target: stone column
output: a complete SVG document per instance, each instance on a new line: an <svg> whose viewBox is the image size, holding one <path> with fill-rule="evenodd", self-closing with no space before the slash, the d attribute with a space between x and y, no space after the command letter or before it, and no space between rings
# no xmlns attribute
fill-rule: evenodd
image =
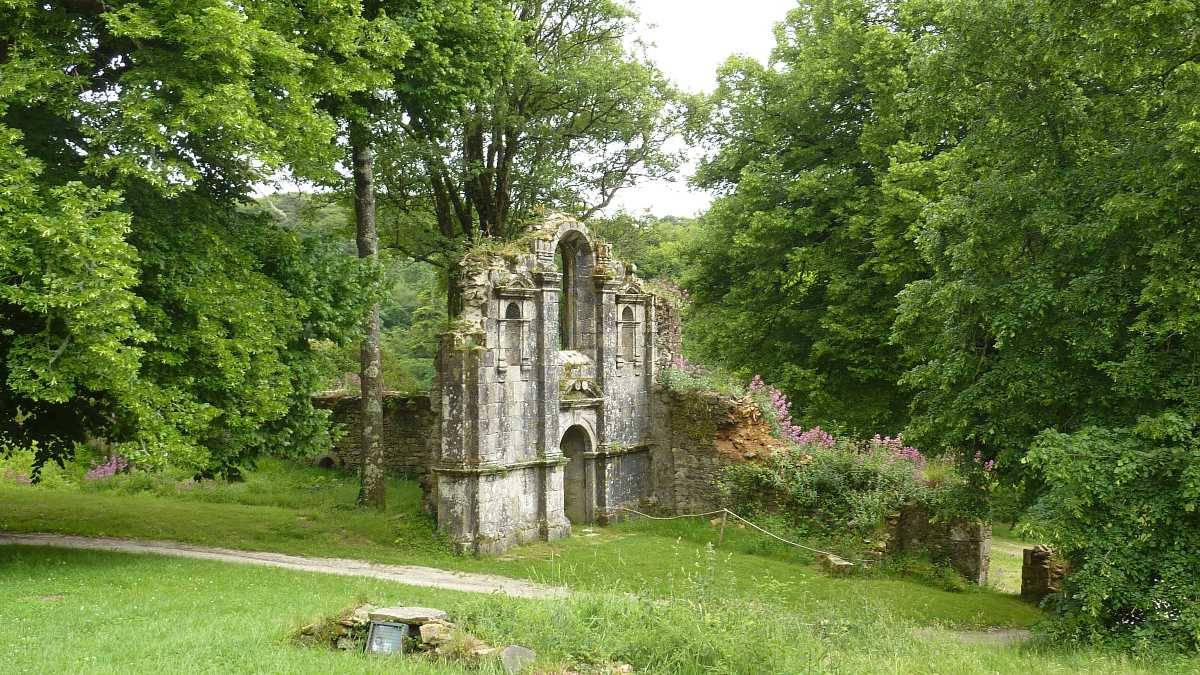
<svg viewBox="0 0 1200 675"><path fill-rule="evenodd" d="M536 296L536 314L531 327L535 334L535 353L533 357L534 385L536 401L529 424L536 429L536 441L538 457L543 464L539 470L539 487L538 502L540 535L546 539L562 538L570 533L570 524L564 512L563 457L560 445L561 433L559 426L560 399L559 330L559 308L562 274L542 270L534 275L538 288ZM539 250L539 258L548 257L551 269L553 264L553 251L544 257ZM540 260L544 268L547 260Z"/></svg>
<svg viewBox="0 0 1200 675"><path fill-rule="evenodd" d="M479 465L479 354L469 346L474 337L458 333L450 333L443 336L438 357L438 370L441 440L433 468L437 485L437 519L439 527L461 551L474 551L478 534L479 513L478 476L465 471Z"/></svg>
<svg viewBox="0 0 1200 675"><path fill-rule="evenodd" d="M608 408L621 397L617 366L620 333L616 300L618 284L610 272L595 276L596 300L596 357L595 366L597 391L604 401L597 410L596 439L597 447L593 449L600 452L589 467L595 503L594 520L603 523L608 519L608 476L612 459L603 454L619 435L616 426L620 420Z"/></svg>

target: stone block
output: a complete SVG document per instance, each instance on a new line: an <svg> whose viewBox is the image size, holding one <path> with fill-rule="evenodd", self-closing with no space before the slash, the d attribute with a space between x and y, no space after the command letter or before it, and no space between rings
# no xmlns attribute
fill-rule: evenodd
<svg viewBox="0 0 1200 675"><path fill-rule="evenodd" d="M523 672L531 666L537 660L537 654L532 650L522 646L516 645L510 645L500 650L499 655L500 660L505 672L509 675L514 675Z"/></svg>
<svg viewBox="0 0 1200 675"><path fill-rule="evenodd" d="M421 607L399 606L374 609L369 612L370 621L400 623L419 626L431 622L444 621L447 617L447 613L438 609Z"/></svg>

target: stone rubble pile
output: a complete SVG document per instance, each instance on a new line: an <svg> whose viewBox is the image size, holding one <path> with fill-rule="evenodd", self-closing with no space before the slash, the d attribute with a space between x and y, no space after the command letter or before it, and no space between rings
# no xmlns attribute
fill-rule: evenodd
<svg viewBox="0 0 1200 675"><path fill-rule="evenodd" d="M346 651L363 649L371 622L397 623L409 626L409 641L405 648L406 653L428 654L442 658L477 665L488 659L497 659L506 673L514 674L522 672L531 666L538 656L534 651L518 645L493 647L463 630L449 620L446 612L437 609L418 607L394 607L380 608L367 603L354 608L333 621L305 626L299 633L298 640L305 643L327 642L333 648Z"/></svg>
<svg viewBox="0 0 1200 675"><path fill-rule="evenodd" d="M370 604L363 604L345 612L336 619L306 626L295 636L298 642L311 645L320 644L343 651L364 650L371 622L404 624L409 627L405 653L409 655L425 655L479 667L487 661L498 662L505 673L512 675L529 671L537 659L537 652L519 645L492 647L449 620L447 613L438 609L406 606L381 608ZM633 675L634 669L628 664L617 663L598 666L581 672L573 670L539 671L567 675Z"/></svg>

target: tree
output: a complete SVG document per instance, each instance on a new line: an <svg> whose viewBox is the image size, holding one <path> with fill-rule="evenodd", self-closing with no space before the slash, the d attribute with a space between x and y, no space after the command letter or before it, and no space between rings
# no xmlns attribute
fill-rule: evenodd
<svg viewBox="0 0 1200 675"><path fill-rule="evenodd" d="M77 444L98 438L143 465L175 460L205 473L236 474L237 467L268 447L297 448L322 443L323 427L307 396L317 370L311 343L320 339L343 340L351 327L356 272L323 244L237 210L252 185L286 165L298 172L329 172L335 124L315 106L317 96L367 86L353 59L320 59L318 55L353 54L358 21L353 2L231 4L213 0L114 2L0 3L0 158L5 170L0 222L0 444L34 446L40 463L69 456Z"/></svg>
<svg viewBox="0 0 1200 675"><path fill-rule="evenodd" d="M621 212L609 217L595 217L590 224L590 230L599 238L611 244L616 257L636 265L639 276L649 279L679 280L684 274L687 263L684 253L698 234L696 219L670 216L664 217L645 216L638 217L626 212Z"/></svg>
<svg viewBox="0 0 1200 675"><path fill-rule="evenodd" d="M903 378L915 391L911 437L932 446L997 457L1011 481L1026 475L1034 486L1033 531L1068 557L1072 570L1057 601L1059 632L1072 639L1115 639L1128 645L1151 640L1194 651L1200 644L1197 478L1200 472L1200 227L1200 41L1200 12L1194 2L1135 3L1045 0L931 0L906 3L915 25L926 26L913 61L913 152L893 167L894 179L926 202L913 234L931 275L906 287L901 297L895 335L913 367Z"/></svg>
<svg viewBox="0 0 1200 675"><path fill-rule="evenodd" d="M380 122L400 99L425 112L431 118L440 118L489 82L496 68L503 67L508 31L501 3L489 0L373 0L362 5L363 26L369 30L359 57L367 62L375 86L328 99L328 106L341 118L346 129L356 229L356 242L359 257L374 264L379 258L375 148L381 135ZM362 451L360 503L383 509L386 504L386 457L383 442L383 375L380 307L377 301L366 310L360 356Z"/></svg>
<svg viewBox="0 0 1200 675"><path fill-rule="evenodd" d="M563 209L587 218L609 205L618 191L644 178L664 175L677 166L677 159L664 149L679 120L677 96L660 72L643 55L628 48L628 32L636 18L628 8L612 0L521 0L508 3L515 25L516 46L490 84L454 107L431 107L423 95L437 70L416 68L417 76L406 89L398 90L381 138L379 171L381 208L387 223L387 243L415 257L453 269L464 243L481 237L510 238L541 208ZM454 32L439 32L441 46L461 41Z"/></svg>
<svg viewBox="0 0 1200 675"><path fill-rule="evenodd" d="M898 349L889 343L899 290L925 273L905 232L919 211L888 183L892 147L905 139L907 130L897 96L908 88L907 62L911 40L888 4L869 0L813 0L792 11L776 31L777 41L770 67L746 58L732 58L721 70L719 88L701 112L705 122L699 137L716 147L700 167L694 182L717 192L719 198L703 218L684 281L694 303L688 323L688 342L705 357L772 380L800 405L805 422L867 434L902 428L909 399L897 383L904 370Z"/></svg>
<svg viewBox="0 0 1200 675"><path fill-rule="evenodd" d="M1196 12L1191 3L1135 10L1112 4L1008 1L981 6L950 1L913 3L914 20L939 26L923 37L913 81L916 152L894 168L897 182L920 176L920 185L908 185L927 202L914 236L931 271L930 278L910 285L903 293L895 335L915 366L904 378L916 391L912 432L930 445L983 451L1014 471L1033 438L1049 427L1066 433L1090 425L1122 428L1166 409L1198 409L1200 390L1194 376L1200 336L1200 300L1186 289L1197 288L1197 182L1200 178L1194 135L1197 77Z"/></svg>

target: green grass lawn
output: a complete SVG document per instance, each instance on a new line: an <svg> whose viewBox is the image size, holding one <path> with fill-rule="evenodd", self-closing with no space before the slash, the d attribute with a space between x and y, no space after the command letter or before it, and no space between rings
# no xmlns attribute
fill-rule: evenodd
<svg viewBox="0 0 1200 675"><path fill-rule="evenodd" d="M677 598L652 602L615 594L589 595L554 601L523 600L414 588L371 580L166 557L18 546L0 546L0 659L5 672L340 672L462 672L455 663L440 664L416 659L387 659L293 645L288 638L297 628L362 600L382 604L417 604L442 608L464 627L491 644L521 643L539 652L539 666L553 673L559 668L625 662L645 673L840 673L1179 672L1193 663L1140 664L1119 656L1088 651L1066 652L1033 646L1009 647L958 643L948 631L918 631L920 624L885 613L864 613L837 603L813 603L786 610L772 603L768 592L760 603L729 597L719 579L700 575L679 584Z"/></svg>
<svg viewBox="0 0 1200 675"><path fill-rule="evenodd" d="M382 514L355 508L355 477L277 461L267 461L243 483L186 485L128 476L107 486L65 484L48 488L0 483L0 531L41 532L170 540L225 547L330 557L343 557L501 574L586 590L634 592L654 597L671 597L683 578L704 569L720 576L729 593L749 599L759 598L766 587L775 603L793 607L812 604L837 604L860 611L964 628L1029 626L1041 617L1037 609L1008 595L984 589L953 593L909 580L879 576L833 580L817 569L808 554L778 545L750 531L728 528L722 549L709 555L707 545L715 543L718 534L704 521L633 521L607 528L579 528L571 539L520 547L499 558L456 557L436 535L431 519L421 512L419 487L412 481L392 481L388 513Z"/></svg>
<svg viewBox="0 0 1200 675"><path fill-rule="evenodd" d="M633 521L606 528L578 528L570 539L521 547L495 558L453 556L420 508L420 490L414 482L393 480L386 514L357 509L355 476L268 460L243 483L199 483L134 474L97 485L78 481L78 467L50 474L44 487L0 480L0 531L43 532L171 540L222 547L411 564L504 575L569 586L585 594L569 601L522 601L411 589L384 583L153 557L0 547L0 621L21 627L0 639L19 642L0 647L0 664L12 653L33 670L45 670L90 650L23 650L36 636L75 616L97 623L115 644L137 641L128 655L97 660L101 670L123 662L161 670L212 644L214 670L300 671L381 669L378 662L344 655L297 651L283 640L289 628L365 597L377 601L434 604L457 612L485 640L526 643L558 663L625 661L658 672L772 672L754 668L768 648L783 671L1014 672L1019 670L1117 672L1134 669L1132 663L1107 654L959 644L951 632L994 627L1029 627L1042 617L1040 611L1009 594L986 588L956 593L885 573L836 580L819 571L807 554L775 544L752 532L730 527L720 550L713 550L717 532L704 521ZM166 618L181 620L197 637L167 636L156 624ZM100 654L106 641L88 632ZM146 630L158 631L152 641L137 636ZM167 641L165 650L152 647L160 638Z"/></svg>

